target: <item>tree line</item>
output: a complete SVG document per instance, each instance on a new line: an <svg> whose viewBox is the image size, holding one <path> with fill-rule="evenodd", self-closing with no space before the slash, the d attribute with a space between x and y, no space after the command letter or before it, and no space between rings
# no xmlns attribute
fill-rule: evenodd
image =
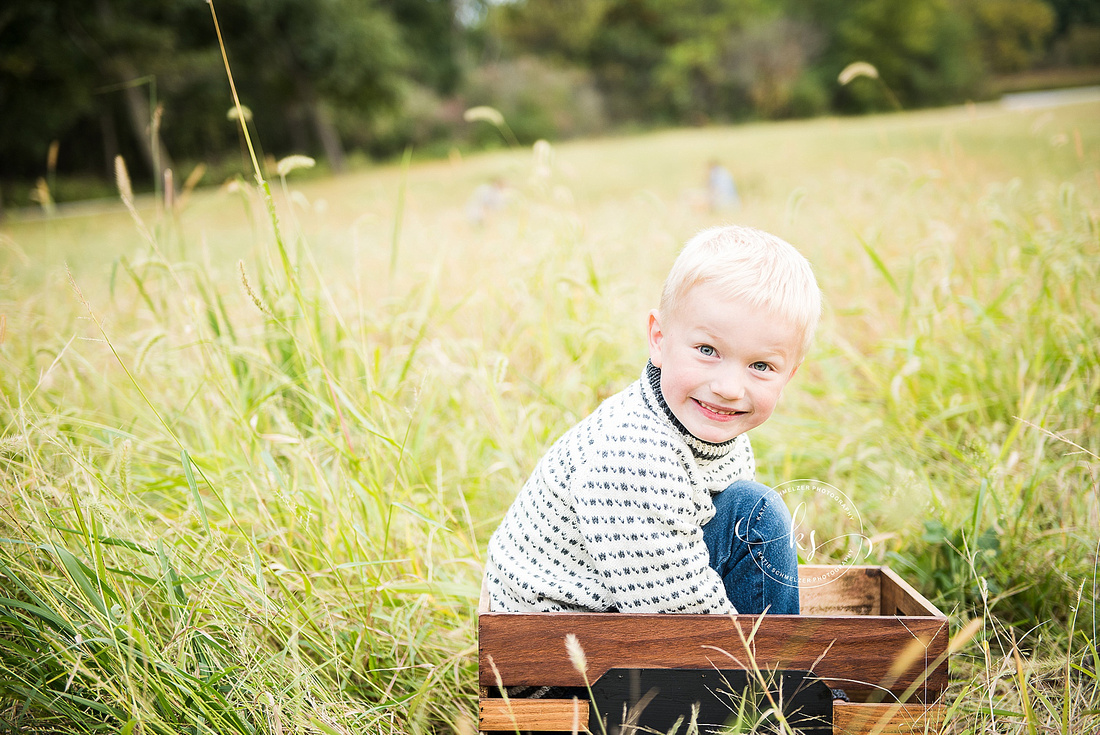
<svg viewBox="0 0 1100 735"><path fill-rule="evenodd" d="M1100 0L215 0L214 8L250 128L268 154L309 153L339 171L349 153L384 158L412 146L429 151L454 145L483 146L501 142L500 130L464 121L462 112L478 104L498 108L518 141L598 133L629 126L699 124L918 107L983 98L997 76L1044 68L1100 67ZM147 182L201 162L222 173L240 167L241 139L207 0L8 0L0 12L0 180L7 200L18 199L19 186L38 177L110 177L115 156L124 155L134 176Z"/></svg>

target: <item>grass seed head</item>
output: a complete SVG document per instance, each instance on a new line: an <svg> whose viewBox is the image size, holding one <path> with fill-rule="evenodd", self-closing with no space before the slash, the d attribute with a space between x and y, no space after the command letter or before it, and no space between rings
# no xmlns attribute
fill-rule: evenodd
<svg viewBox="0 0 1100 735"><path fill-rule="evenodd" d="M251 286L247 276L243 260L238 261L238 268L242 285L248 295L259 310L270 317L275 317L272 311Z"/></svg>
<svg viewBox="0 0 1100 735"><path fill-rule="evenodd" d="M284 177L292 171L298 169L303 168L307 169L312 168L316 165L315 159L304 155L295 154L285 157L278 161L277 166L277 172L280 177Z"/></svg>
<svg viewBox="0 0 1100 735"><path fill-rule="evenodd" d="M239 109L235 106L228 109L226 116L226 120L233 122L236 122L242 118L247 122L252 120L252 112L248 106L241 105Z"/></svg>
<svg viewBox="0 0 1100 735"><path fill-rule="evenodd" d="M115 159L115 169L116 181L121 198L127 208L132 208L134 199L132 187L123 156L119 155Z"/></svg>
<svg viewBox="0 0 1100 735"><path fill-rule="evenodd" d="M466 110L463 116L465 121L469 122L480 121L488 122L499 127L504 124L504 116L496 109L489 106L477 106Z"/></svg>
<svg viewBox="0 0 1100 735"><path fill-rule="evenodd" d="M576 670L583 675L587 675L587 660L583 649L580 644L578 639L575 634L570 633L565 636L565 645L571 662Z"/></svg>
<svg viewBox="0 0 1100 735"><path fill-rule="evenodd" d="M869 63L864 61L858 61L850 64L843 69L838 76L838 80L841 85L847 85L856 78L863 76L874 79L880 78L876 67Z"/></svg>
<svg viewBox="0 0 1100 735"><path fill-rule="evenodd" d="M129 493L131 488L131 469L132 447L132 440L126 439L121 443L118 470L118 479L120 491L125 495Z"/></svg>

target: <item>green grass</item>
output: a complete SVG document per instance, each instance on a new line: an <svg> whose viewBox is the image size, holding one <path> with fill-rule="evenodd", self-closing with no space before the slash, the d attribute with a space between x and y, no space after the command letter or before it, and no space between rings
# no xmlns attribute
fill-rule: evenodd
<svg viewBox="0 0 1100 735"><path fill-rule="evenodd" d="M1022 113L984 106L879 117L677 131L556 146L551 176L539 177L529 150L365 170L335 178L275 183L276 227L259 189L244 183L198 190L175 211L139 199L140 227L123 206L76 210L52 220L11 215L0 237L0 731L201 733L468 732L475 729L476 665L475 607L485 541L539 456L559 433L639 375L645 360L644 320L679 245L697 229L729 219L769 229L796 244L814 263L828 306L818 343L771 421L753 434L762 480L773 483L804 476L830 482L850 496L875 544L871 562L891 564L951 615L954 627L979 617L980 633L956 655L950 697L952 732L1093 732L1100 724L1095 666L1100 430L1100 135L1095 104ZM705 162L714 155L732 167L746 204L737 214L713 215L698 206ZM499 174L511 187L511 204L481 228L468 224L462 208L474 186ZM822 507L814 521L821 536L843 523Z"/></svg>

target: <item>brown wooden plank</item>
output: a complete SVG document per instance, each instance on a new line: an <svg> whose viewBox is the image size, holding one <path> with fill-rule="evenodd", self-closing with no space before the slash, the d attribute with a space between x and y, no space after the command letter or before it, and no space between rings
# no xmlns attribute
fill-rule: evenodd
<svg viewBox="0 0 1100 735"><path fill-rule="evenodd" d="M551 699L543 700L521 699L481 698L479 702L479 730L483 732L506 731L510 732L523 731L555 731L566 732L583 731L588 727L589 705L588 700L566 699Z"/></svg>
<svg viewBox="0 0 1100 735"><path fill-rule="evenodd" d="M584 686L584 677L572 666L565 648L565 635L576 635L588 661L588 678L592 683L610 668L751 668L751 664L737 631L739 625L747 638L759 616L568 613L491 613L480 616L479 675L483 685L496 685L495 666L504 685ZM946 650L948 635L947 619L926 617L776 615L764 616L752 642L758 668L812 670L833 686L864 693L883 685L898 695L915 682L921 682L917 695L923 701L936 698L947 685ZM901 671L894 671L894 662L917 639L921 650ZM923 672L943 657L925 677Z"/></svg>
<svg viewBox="0 0 1100 735"><path fill-rule="evenodd" d="M830 615L880 615L881 608L882 572L888 572L895 580L898 576L886 568L877 566L799 565L800 587L800 602L803 614ZM484 576L478 608L479 613L490 612L490 601L487 580ZM927 614L923 613L905 613L910 614Z"/></svg>
<svg viewBox="0 0 1100 735"><path fill-rule="evenodd" d="M940 733L945 716L945 707L941 705L860 704L838 701L833 702L833 735L914 735L920 733Z"/></svg>
<svg viewBox="0 0 1100 735"><path fill-rule="evenodd" d="M887 615L930 616L943 617L943 614L914 588L892 570L886 567L882 567L882 614Z"/></svg>
<svg viewBox="0 0 1100 735"><path fill-rule="evenodd" d="M800 605L802 614L823 615L878 615L880 610L881 568L877 566L855 566L847 567L823 565L799 565L800 589Z"/></svg>

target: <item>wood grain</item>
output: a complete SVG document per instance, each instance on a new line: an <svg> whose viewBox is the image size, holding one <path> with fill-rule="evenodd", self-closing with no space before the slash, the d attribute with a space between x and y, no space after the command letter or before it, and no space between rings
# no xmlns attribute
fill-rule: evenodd
<svg viewBox="0 0 1100 735"><path fill-rule="evenodd" d="M800 606L803 614L820 615L880 615L881 583L881 568L876 566L855 566L847 567L820 565L799 565L800 591Z"/></svg>
<svg viewBox="0 0 1100 735"><path fill-rule="evenodd" d="M896 573L887 567L882 567L882 614L889 615L922 616L934 616L943 615L930 602Z"/></svg>
<svg viewBox="0 0 1100 735"><path fill-rule="evenodd" d="M833 706L833 735L913 735L921 733L939 733L945 717L945 708L941 705L854 704L837 701Z"/></svg>
<svg viewBox="0 0 1100 735"><path fill-rule="evenodd" d="M479 703L479 731L555 731L570 732L587 730L589 715L589 702L585 700L567 699L550 700L510 699L506 701L501 698L482 698Z"/></svg>
<svg viewBox="0 0 1100 735"><path fill-rule="evenodd" d="M865 615L896 614L941 616L938 611L900 577L886 567L871 566L799 565L800 589L800 604L803 614L826 615ZM483 578L478 608L479 614L490 612L490 597L486 578ZM888 596L887 603L897 609L904 607L906 612L882 612L884 595ZM919 604L905 604L918 599Z"/></svg>
<svg viewBox="0 0 1100 735"><path fill-rule="evenodd" d="M881 682L898 695L921 678L927 665L945 654L948 638L946 618L863 616L744 616L572 613L491 613L480 616L479 664L481 684L496 684L489 661L491 656L505 685L585 686L585 677L572 666L565 648L565 635L576 635L587 657L589 682L594 682L610 668L752 668L752 661L738 633L739 626L746 639L759 621L750 645L757 667L813 671L832 685L853 693L873 691ZM947 685L947 668L945 659L929 673L916 694L924 701L937 697ZM923 650L903 671L893 671L896 658L916 639Z"/></svg>
<svg viewBox="0 0 1100 735"><path fill-rule="evenodd" d="M583 700L533 700L490 698L482 698L479 703L479 730L484 732L503 731L549 731L572 732L576 724L581 731L588 725L589 703ZM833 735L912 735L916 733L935 733L941 729L946 709L941 705L900 705L847 703L838 701L833 704Z"/></svg>
<svg viewBox="0 0 1100 735"><path fill-rule="evenodd" d="M800 587L800 604L803 614L844 615L880 615L880 606L882 579L882 568L877 566L860 566L842 567L826 565L799 565ZM487 578L483 577L478 608L479 614L491 611Z"/></svg>

